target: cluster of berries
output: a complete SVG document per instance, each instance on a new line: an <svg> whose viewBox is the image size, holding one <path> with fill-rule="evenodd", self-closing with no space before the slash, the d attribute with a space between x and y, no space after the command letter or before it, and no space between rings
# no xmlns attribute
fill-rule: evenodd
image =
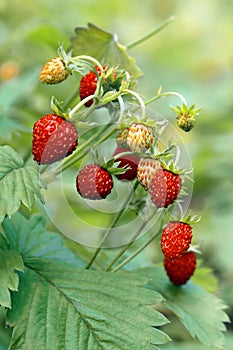
<svg viewBox="0 0 233 350"><path fill-rule="evenodd" d="M179 285L185 284L190 278L193 274L195 270L196 266L196 255L193 251L189 251L190 246L192 238L192 228L189 223L174 221L169 221L162 231L161 241L161 245L162 251L165 257L164 260L164 266L166 271L169 278L174 284Z"/></svg>
<svg viewBox="0 0 233 350"><path fill-rule="evenodd" d="M149 193L151 201L157 208L166 208L175 202L180 192L183 180L180 173L167 165L157 156L152 154L156 141L155 125L146 119L130 118L126 126L122 126L116 138L117 146L113 155L112 162L101 164L97 162L84 166L78 173L76 177L76 190L84 198L91 200L98 200L105 199L111 192L114 186L113 175L122 181L131 181L135 179ZM37 164L52 164L72 154L77 148L79 136L75 122L65 113L53 113L44 116L35 122L33 130L32 147L32 153ZM174 221L168 223L163 230L161 241L162 250L165 256L164 266L171 281L177 285L185 284L194 272L196 264L196 257L194 253L188 250L192 239L192 227L187 223ZM81 78L79 88L80 101L86 99L85 106L90 107L94 102L93 98L87 99L95 94L101 75L107 71L107 67L102 65L102 71L98 65ZM61 57L57 57L47 63L43 68L40 75L40 80L47 84L56 84L66 79L71 73ZM115 90L120 87L117 75L112 70L102 81L102 94L111 90Z"/></svg>

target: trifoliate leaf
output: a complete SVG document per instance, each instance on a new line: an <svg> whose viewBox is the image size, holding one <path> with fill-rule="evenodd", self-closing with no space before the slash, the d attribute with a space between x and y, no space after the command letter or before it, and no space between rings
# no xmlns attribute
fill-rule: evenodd
<svg viewBox="0 0 233 350"><path fill-rule="evenodd" d="M21 256L18 252L9 250L8 251L4 251L0 249L0 305L9 308L11 307L11 300L10 291L17 291L19 280L18 276L15 270L19 271L23 271L24 270L24 266L23 261Z"/></svg>
<svg viewBox="0 0 233 350"><path fill-rule="evenodd" d="M227 315L224 311L226 307L220 299L190 281L185 285L181 287L174 286L169 280L163 268L157 267L136 270L150 279L150 287L151 287L165 297L164 306L173 312L183 324L193 338L197 338L204 344L213 349L224 349L224 338L223 331L225 331L225 327L224 322L229 322L229 319Z"/></svg>
<svg viewBox="0 0 233 350"><path fill-rule="evenodd" d="M128 55L126 47L120 44L117 39L116 35L110 33L99 28L93 24L89 23L87 28L83 27L77 27L75 30L75 36L71 40L71 47L73 56L84 55L88 55L93 57L100 61L104 65L116 66L120 69L128 71L130 75L136 78L142 75L142 73L139 68L138 68L134 59Z"/></svg>
<svg viewBox="0 0 233 350"><path fill-rule="evenodd" d="M31 216L29 220L18 212L13 215L11 219L7 218L4 220L2 226L10 248L20 252L25 262L33 258L40 258L58 260L61 262L71 264L77 267L83 267L84 263L73 253L69 249L65 247L65 242L59 234L46 230L44 217L35 214Z"/></svg>
<svg viewBox="0 0 233 350"><path fill-rule="evenodd" d="M2 221L6 215L10 216L14 214L19 208L22 202L27 208L31 209L35 202L35 196L43 203L43 198L40 189L39 172L37 168L32 166L24 167L23 160L20 155L9 146L0 146L0 192L1 196L0 209L0 221Z"/></svg>
<svg viewBox="0 0 233 350"><path fill-rule="evenodd" d="M154 344L162 344L169 340L168 336L154 327L166 324L166 319L158 312L148 306L162 301L160 295L143 287L147 279L123 273L111 273L81 269L70 267L59 262L45 261L38 259L31 259L27 264L28 268L20 280L19 292L13 294L12 310L8 312L7 323L14 328L9 349L38 349L91 350L95 349L122 350L132 349L137 350L157 349Z"/></svg>

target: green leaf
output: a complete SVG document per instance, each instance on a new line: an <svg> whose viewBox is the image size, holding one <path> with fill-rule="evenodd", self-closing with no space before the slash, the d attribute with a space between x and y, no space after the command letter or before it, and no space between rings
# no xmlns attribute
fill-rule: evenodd
<svg viewBox="0 0 233 350"><path fill-rule="evenodd" d="M19 271L23 271L24 270L24 266L23 261L21 256L18 252L9 250L7 251L2 251L0 248L0 305L10 308L11 306L11 302L10 291L17 291L19 280L18 276L15 270Z"/></svg>
<svg viewBox="0 0 233 350"><path fill-rule="evenodd" d="M115 350L126 350L130 349L139 350L156 349L155 344L163 344L169 340L167 335L154 327L167 323L165 317L157 311L152 309L149 305L160 303L162 299L159 294L143 287L147 279L126 273L111 273L79 269L56 262L31 259L25 274L21 276L19 292L13 294L12 310L8 311L7 323L14 328L10 349L63 349L71 350L75 349L84 350L102 349Z"/></svg>
<svg viewBox="0 0 233 350"><path fill-rule="evenodd" d="M202 343L215 349L224 349L224 336L222 332L225 331L225 327L224 322L229 322L229 319L227 315L224 311L226 307L221 300L214 295L209 293L200 287L189 281L186 285L179 287L173 285L169 280L163 268L157 267L147 268L136 271L151 279L150 280L149 286L163 295L165 298L164 306L173 312L183 324L193 338L198 338Z"/></svg>
<svg viewBox="0 0 233 350"><path fill-rule="evenodd" d="M192 278L193 283L198 285L207 291L211 293L217 292L218 286L218 281L216 277L214 275L211 268L208 267L204 267L200 266L201 262L199 260L198 263L197 268L193 277Z"/></svg>
<svg viewBox="0 0 233 350"><path fill-rule="evenodd" d="M40 189L39 173L38 168L31 166L24 167L23 160L20 155L16 152L9 146L0 146L0 191L1 195L0 210L0 221L2 221L6 215L10 216L14 214L19 208L22 202L27 208L31 209L35 202L35 196L43 203L43 198Z"/></svg>
<svg viewBox="0 0 233 350"><path fill-rule="evenodd" d="M142 75L142 73L139 68L138 68L134 59L128 55L126 47L120 44L116 36L99 28L93 24L89 23L87 28L81 27L76 27L75 32L76 36L71 39L71 47L73 56L82 55L88 55L93 57L99 60L103 64L112 66L116 66L120 69L123 69L129 72L129 74L136 78Z"/></svg>
<svg viewBox="0 0 233 350"><path fill-rule="evenodd" d="M20 275L19 291L12 295L12 309L8 312L7 323L14 328L10 349L62 349L66 350L120 349L124 350L133 349L157 349L151 344L162 344L168 341L169 337L159 329L155 328L167 323L167 319L153 307L163 300L160 294L143 287L149 280L144 277L125 272L119 273L111 273L81 269L82 264L76 256L64 246L65 242L60 235L52 232L47 232L44 227L45 223L42 217L38 215L32 215L29 220L17 213L10 218L6 218L3 223L3 229L10 248L20 251L25 265L25 272Z"/></svg>
<svg viewBox="0 0 233 350"><path fill-rule="evenodd" d="M11 217L4 220L2 225L9 245L12 249L17 250L23 257L25 264L33 258L49 259L58 260L63 263L72 264L72 266L83 267L84 263L73 253L69 249L65 247L65 240L57 233L46 230L44 217L35 214L30 217L30 219L27 219L18 212Z"/></svg>

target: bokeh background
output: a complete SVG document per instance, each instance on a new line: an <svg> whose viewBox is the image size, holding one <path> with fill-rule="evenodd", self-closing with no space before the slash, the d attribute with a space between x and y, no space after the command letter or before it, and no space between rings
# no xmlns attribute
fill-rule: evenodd
<svg viewBox="0 0 233 350"><path fill-rule="evenodd" d="M212 267L219 280L219 295L229 307L228 314L233 316L233 88L233 0L143 0L145 1L125 0L110 1L106 0L55 0L0 0L0 102L1 106L0 123L0 144L9 144L19 150L25 159L30 158L31 134L32 124L42 115L48 112L51 94L62 98L65 91L61 88L40 86L37 78L39 70L47 60L54 57L59 43L63 43L67 47L76 26L86 26L89 21L106 30L117 34L121 44L126 45L140 36L149 32L170 16L175 16L175 20L155 37L129 51L136 60L144 74L139 83L139 91L147 100L154 95L161 84L164 91L178 91L186 97L188 103L203 107L194 129L190 134L181 133L193 161L195 182L191 206L193 213L201 215L202 219L196 226L194 234L206 265ZM188 338L182 339L181 331L174 329L174 337L183 342L168 345L163 348L193 350L206 348ZM175 118L168 105L179 103L172 97L155 102L149 106L165 115L175 126ZM0 334L0 349L6 349L9 337L9 333L2 330ZM230 324L228 328L226 349L233 349L233 339Z"/></svg>

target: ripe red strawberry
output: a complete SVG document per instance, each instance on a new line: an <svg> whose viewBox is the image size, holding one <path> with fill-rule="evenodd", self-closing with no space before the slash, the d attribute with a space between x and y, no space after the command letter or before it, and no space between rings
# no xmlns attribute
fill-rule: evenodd
<svg viewBox="0 0 233 350"><path fill-rule="evenodd" d="M80 99L82 100L89 96L93 95L95 93L97 85L97 81L98 81L97 75L95 71L90 71L84 76L83 76L80 82L79 91ZM113 71L111 75L111 76L107 78L106 79L103 84L103 86L104 92L109 91L111 88L111 82L112 80L116 80L116 75ZM90 100L84 104L86 107L90 107L93 103L93 100ZM98 74L98 76L102 76L101 75L100 67L96 66L94 67ZM108 68L105 66L103 66L103 70L105 70Z"/></svg>
<svg viewBox="0 0 233 350"><path fill-rule="evenodd" d="M164 261L164 267L169 278L171 282L172 282L176 285L181 285L186 283L191 277L194 273L196 266L196 256L194 252L188 252L176 259L171 259L165 258Z"/></svg>
<svg viewBox="0 0 233 350"><path fill-rule="evenodd" d="M79 172L76 178L76 187L79 194L84 198L95 200L99 200L105 198L110 194L113 187L113 183L112 176L109 172L97 164L88 164Z"/></svg>
<svg viewBox="0 0 233 350"><path fill-rule="evenodd" d="M139 182L144 188L146 190L148 190L150 186L150 184L157 170L161 168L161 165L159 161L155 159L149 158L141 158L138 164L137 173L137 178Z"/></svg>
<svg viewBox="0 0 233 350"><path fill-rule="evenodd" d="M130 181L136 178L137 174L137 168L139 160L139 159L137 156L129 154L130 155L125 155L116 159L116 162L120 162L118 166L118 168L129 167L132 169L127 170L125 173L116 175L117 178L121 180L126 180ZM114 156L124 152L130 152L130 150L129 148L117 147L113 155Z"/></svg>
<svg viewBox="0 0 233 350"><path fill-rule="evenodd" d="M161 246L163 253L165 257L170 259L177 258L184 254L188 249L191 243L192 237L192 227L187 223L175 221L170 221L164 228L162 232L161 241Z"/></svg>
<svg viewBox="0 0 233 350"><path fill-rule="evenodd" d="M67 70L63 61L60 57L57 57L50 60L50 61L45 64L40 73L39 79L40 79L42 83L49 84L56 84L61 82L66 79L69 75L69 71Z"/></svg>
<svg viewBox="0 0 233 350"><path fill-rule="evenodd" d="M152 146L154 141L154 137L153 128L144 124L140 123L132 123L129 128L128 130L127 137L127 143L132 152L137 153L144 153Z"/></svg>
<svg viewBox="0 0 233 350"><path fill-rule="evenodd" d="M81 101L82 100L87 97L94 94L96 89L97 83L97 76L95 72L94 71L90 71L84 76L83 76L80 82L79 91ZM91 100L85 103L86 108L87 107L89 107L93 104L93 100ZM101 75L100 68L97 66L95 66L95 68L99 76Z"/></svg>
<svg viewBox="0 0 233 350"><path fill-rule="evenodd" d="M167 207L175 201L180 191L182 183L182 180L179 174L175 174L174 172L164 169L158 169L155 174L151 182L150 187L150 193L152 202L159 208L163 207L165 208Z"/></svg>
<svg viewBox="0 0 233 350"><path fill-rule="evenodd" d="M34 157L34 160L41 164L51 164L55 162L60 160L69 155L76 149L78 142L78 133L74 125L70 121L66 120L62 117L58 116L54 114L47 114L41 118L35 123L33 128L32 149L32 153Z"/></svg>

